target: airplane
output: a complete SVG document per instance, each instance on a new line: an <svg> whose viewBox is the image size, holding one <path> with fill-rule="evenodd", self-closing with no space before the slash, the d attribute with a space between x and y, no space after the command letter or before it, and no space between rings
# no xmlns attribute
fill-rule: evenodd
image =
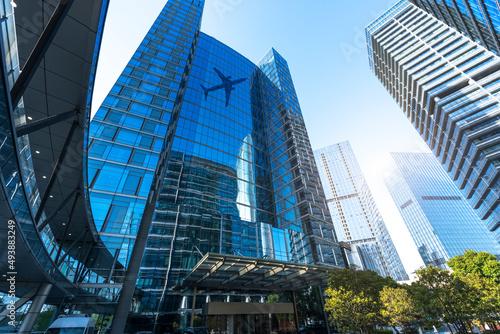
<svg viewBox="0 0 500 334"><path fill-rule="evenodd" d="M235 89L234 85L238 84L247 80L247 78L244 78L231 81L231 76L224 76L220 71L215 68L214 69L215 71L221 79L222 80L222 84L207 88L200 84L205 94L205 100L207 99L208 95L209 92L218 90L223 89L225 89L226 93L226 108L228 105L231 93L231 91L235 90Z"/></svg>

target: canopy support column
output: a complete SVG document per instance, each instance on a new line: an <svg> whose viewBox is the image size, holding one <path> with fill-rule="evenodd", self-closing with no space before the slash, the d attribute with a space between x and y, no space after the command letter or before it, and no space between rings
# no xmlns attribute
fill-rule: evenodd
<svg viewBox="0 0 500 334"><path fill-rule="evenodd" d="M298 317L298 313L297 309L296 300L295 291L292 291L292 296L294 311L294 318L295 324L297 331L298 334L300 331Z"/></svg>
<svg viewBox="0 0 500 334"><path fill-rule="evenodd" d="M191 322L191 326L189 327L194 327L194 321L195 305L196 301L197 287L194 288L193 299L192 305Z"/></svg>

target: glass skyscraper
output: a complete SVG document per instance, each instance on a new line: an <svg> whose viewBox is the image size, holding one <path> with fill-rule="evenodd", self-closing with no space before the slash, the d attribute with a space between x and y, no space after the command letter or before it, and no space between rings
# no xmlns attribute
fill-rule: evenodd
<svg viewBox="0 0 500 334"><path fill-rule="evenodd" d="M430 14L454 28L488 49L498 55L500 54L500 3L496 0L409 0L415 5L426 11Z"/></svg>
<svg viewBox="0 0 500 334"><path fill-rule="evenodd" d="M431 153L391 153L395 165L393 170L386 178L386 184L426 266L431 264L447 270L446 260L455 256L463 254L465 250L486 251L497 256L500 255L500 246L496 241L493 234L484 225Z"/></svg>
<svg viewBox="0 0 500 334"><path fill-rule="evenodd" d="M361 269L374 271L383 276L389 276L398 281L408 280L408 277L373 197L348 140L323 148L314 150L314 154L324 189L328 205L339 241L343 241L350 245L354 265Z"/></svg>
<svg viewBox="0 0 500 334"><path fill-rule="evenodd" d="M277 51L272 48L257 65L215 39L199 31L204 0L169 0L91 122L88 155L89 186L93 216L101 236L109 248L117 250L119 263L128 264L148 199L153 198L154 188L160 190L138 278L129 322L142 330L166 330L180 310L187 308L189 295L173 290L207 252L229 254L259 258L265 257L289 262L344 267L344 262L321 186L304 122L287 63ZM228 297L207 291L205 296L196 298L198 309L206 301L221 301ZM166 165L164 177L157 186L152 182L162 165Z"/></svg>
<svg viewBox="0 0 500 334"><path fill-rule="evenodd" d="M495 232L499 241L500 213L500 159L500 125L498 121L500 113L500 58L477 43L409 2L402 0L366 28L370 68L400 106L405 114L431 149L455 183L490 230Z"/></svg>

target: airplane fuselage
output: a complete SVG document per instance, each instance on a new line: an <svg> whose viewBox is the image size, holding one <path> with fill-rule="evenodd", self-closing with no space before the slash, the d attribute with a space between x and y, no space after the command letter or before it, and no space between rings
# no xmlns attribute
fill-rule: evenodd
<svg viewBox="0 0 500 334"><path fill-rule="evenodd" d="M223 82L219 85L214 86L209 88L205 88L202 84L201 86L205 94L205 100L207 99L208 95L209 92L218 90L223 89L226 91L226 107L228 106L230 97L231 91L235 90L235 85L245 81L248 79L246 78L238 79L234 80L230 80L232 76L225 76L219 71L215 68L214 69L215 71L218 75L222 81Z"/></svg>

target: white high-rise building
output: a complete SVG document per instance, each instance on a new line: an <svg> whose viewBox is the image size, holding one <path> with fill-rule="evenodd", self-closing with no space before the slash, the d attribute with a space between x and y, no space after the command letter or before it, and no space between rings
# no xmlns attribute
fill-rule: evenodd
<svg viewBox="0 0 500 334"><path fill-rule="evenodd" d="M408 277L373 197L350 145L347 140L321 149L315 150L314 154L323 187L338 239L350 245L353 263L349 263L361 269L376 271L380 276L390 276L397 281L408 280Z"/></svg>

